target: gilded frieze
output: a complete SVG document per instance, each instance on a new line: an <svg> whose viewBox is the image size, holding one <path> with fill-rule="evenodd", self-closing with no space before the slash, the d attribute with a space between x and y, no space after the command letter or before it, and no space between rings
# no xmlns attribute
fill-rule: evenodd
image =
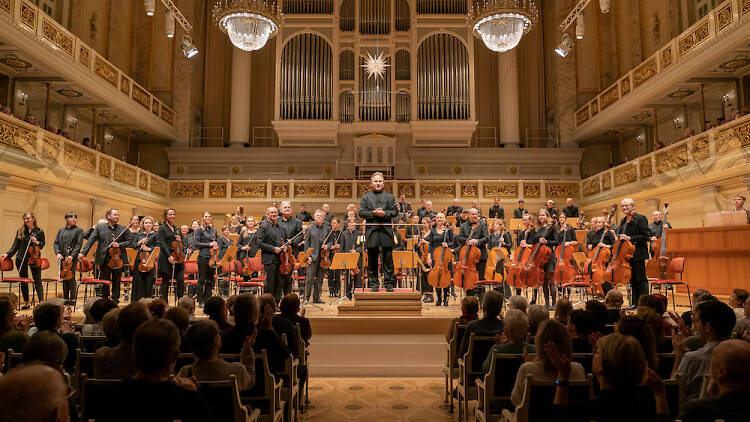
<svg viewBox="0 0 750 422"><path fill-rule="evenodd" d="M540 183L523 183L524 198L541 198L541 187Z"/></svg>
<svg viewBox="0 0 750 422"><path fill-rule="evenodd" d="M108 82L114 86L117 87L119 73L117 69L113 66L108 63L103 59L97 55L94 60L94 72Z"/></svg>
<svg viewBox="0 0 750 422"><path fill-rule="evenodd" d="M610 105L619 99L618 85L614 85L608 90L603 93L600 100L601 104L601 109L603 110Z"/></svg>
<svg viewBox="0 0 750 422"><path fill-rule="evenodd" d="M598 101L596 98L590 103L590 112L592 117L598 114L599 110L599 106Z"/></svg>
<svg viewBox="0 0 750 422"><path fill-rule="evenodd" d="M691 151L693 156L695 160L702 160L710 156L710 143L708 137L704 137L693 141Z"/></svg>
<svg viewBox="0 0 750 422"><path fill-rule="evenodd" d="M49 162L54 162L59 154L61 143L60 139L55 139L51 137L44 136L43 138L41 152L42 159Z"/></svg>
<svg viewBox="0 0 750 422"><path fill-rule="evenodd" d="M611 176L609 172L608 172L603 175L602 176L602 190L610 190L612 187L612 181Z"/></svg>
<svg viewBox="0 0 750 422"><path fill-rule="evenodd" d="M154 176L150 176L150 191L155 194L162 196L167 196L167 185L168 187L167 181L161 179Z"/></svg>
<svg viewBox="0 0 750 422"><path fill-rule="evenodd" d="M579 126L584 123L588 120L590 116L588 107L585 107L576 112L576 124Z"/></svg>
<svg viewBox="0 0 750 422"><path fill-rule="evenodd" d="M729 25L733 22L732 3L728 2L725 6L715 12L717 31L718 32Z"/></svg>
<svg viewBox="0 0 750 422"><path fill-rule="evenodd" d="M285 199L289 197L289 192L290 192L288 183L272 183L271 188L271 196L274 198L283 198Z"/></svg>
<svg viewBox="0 0 750 422"><path fill-rule="evenodd" d="M231 182L232 195L231 193L232 198L266 198L266 183L261 183Z"/></svg>
<svg viewBox="0 0 750 422"><path fill-rule="evenodd" d="M478 183L461 183L460 187L461 191L461 198L478 198Z"/></svg>
<svg viewBox="0 0 750 422"><path fill-rule="evenodd" d="M582 190L584 196L589 196L597 194L601 191L601 184L599 178L595 178L590 180L583 182Z"/></svg>
<svg viewBox="0 0 750 422"><path fill-rule="evenodd" d="M162 105L161 110L161 114L160 116L162 120L163 120L172 126L174 125L174 112L170 109Z"/></svg>
<svg viewBox="0 0 750 422"><path fill-rule="evenodd" d="M670 46L661 51L662 57L662 68L666 68L667 67L673 63L673 58L672 47Z"/></svg>
<svg viewBox="0 0 750 422"><path fill-rule="evenodd" d="M633 83L635 89L657 73L657 63L655 57L652 57L644 63L639 66L633 73Z"/></svg>
<svg viewBox="0 0 750 422"><path fill-rule="evenodd" d="M129 79L124 75L121 75L120 88L123 93L129 96L130 94L130 88L131 84Z"/></svg>
<svg viewBox="0 0 750 422"><path fill-rule="evenodd" d="M643 179L650 177L653 175L653 168L652 163L650 158L646 158L639 161L640 174L640 178Z"/></svg>
<svg viewBox="0 0 750 422"><path fill-rule="evenodd" d="M209 185L209 198L226 198L227 194L226 189L226 182L210 182Z"/></svg>
<svg viewBox="0 0 750 422"><path fill-rule="evenodd" d="M106 158L102 155L99 160L99 175L106 178L110 178L111 177L112 165L112 160L107 158Z"/></svg>
<svg viewBox="0 0 750 422"><path fill-rule="evenodd" d="M630 164L623 167L619 168L614 171L614 180L615 186L620 186L637 181L637 174L636 167L634 164Z"/></svg>
<svg viewBox="0 0 750 422"><path fill-rule="evenodd" d="M710 34L709 29L709 20L705 18L704 22L678 41L679 51L680 56L684 55L692 50L701 43L709 38Z"/></svg>
<svg viewBox="0 0 750 422"><path fill-rule="evenodd" d="M518 183L483 183L483 196L487 198L491 197L508 198L518 198Z"/></svg>
<svg viewBox="0 0 750 422"><path fill-rule="evenodd" d="M150 109L151 104L150 97L149 93L137 85L133 84L132 89L131 95L134 100L141 105L147 109Z"/></svg>
<svg viewBox="0 0 750 422"><path fill-rule="evenodd" d="M90 64L90 51L87 47L81 46L80 45L79 52L79 63L88 68L89 68Z"/></svg>
<svg viewBox="0 0 750 422"><path fill-rule="evenodd" d="M629 77L626 76L625 78L620 81L620 85L621 95L624 96L630 92L631 90L631 83Z"/></svg>
<svg viewBox="0 0 750 422"><path fill-rule="evenodd" d="M25 2L21 2L20 7L20 21L27 27L32 30L36 30L36 17L37 13L35 8Z"/></svg>
<svg viewBox="0 0 750 422"><path fill-rule="evenodd" d="M723 153L750 146L750 121L745 121L741 123L720 131L716 137L717 149L719 153Z"/></svg>
<svg viewBox="0 0 750 422"><path fill-rule="evenodd" d="M147 190L148 188L148 175L144 172L139 172L139 178L138 182L139 188L143 190Z"/></svg>
<svg viewBox="0 0 750 422"><path fill-rule="evenodd" d="M73 46L74 44L73 37L62 30L50 19L43 17L42 22L42 37L49 41L61 50L72 56L74 53Z"/></svg>
<svg viewBox="0 0 750 422"><path fill-rule="evenodd" d="M25 145L34 145L36 137L36 133L34 131L30 130L25 127L0 118L0 143L14 148L23 149Z"/></svg>
<svg viewBox="0 0 750 422"><path fill-rule="evenodd" d="M160 114L160 105L159 101L155 98L152 98L152 104L151 109L153 114L157 116L161 115Z"/></svg>
<svg viewBox="0 0 750 422"><path fill-rule="evenodd" d="M351 183L335 183L334 188L334 198L351 198L353 190Z"/></svg>
<svg viewBox="0 0 750 422"><path fill-rule="evenodd" d="M430 198L442 197L447 198L456 198L456 188L455 184L424 183L420 184L420 197L429 199Z"/></svg>
<svg viewBox="0 0 750 422"><path fill-rule="evenodd" d="M566 198L570 197L572 198L578 196L579 190L579 183L569 183L547 182L545 185L545 189L546 197L549 198L553 197L560 198Z"/></svg>
<svg viewBox="0 0 750 422"><path fill-rule="evenodd" d="M178 181L176 182L170 182L170 196L177 198L204 198L204 182L182 182Z"/></svg>
<svg viewBox="0 0 750 422"><path fill-rule="evenodd" d="M0 10L2 10L8 13L11 13L11 7L10 0L0 0Z"/></svg>
<svg viewBox="0 0 750 422"><path fill-rule="evenodd" d="M689 160L688 155L687 145L683 144L675 148L669 149L669 150L657 153L655 158L656 164L656 168L659 173L663 173L687 165Z"/></svg>
<svg viewBox="0 0 750 422"><path fill-rule="evenodd" d="M398 186L398 192L399 196L403 195L406 198L415 198L416 191L415 184L413 183L399 183Z"/></svg>
<svg viewBox="0 0 750 422"><path fill-rule="evenodd" d="M749 12L750 12L750 0L742 0L741 5L741 14L743 15Z"/></svg>
<svg viewBox="0 0 750 422"><path fill-rule="evenodd" d="M357 189L358 197L360 197L371 190L371 186L370 182L358 182L357 185ZM393 183L391 182L386 182L384 185L384 191L392 193L393 191Z"/></svg>
<svg viewBox="0 0 750 422"><path fill-rule="evenodd" d="M113 177L115 181L133 186L137 186L137 170L133 167L127 166L122 164L118 162L114 162Z"/></svg>
<svg viewBox="0 0 750 422"><path fill-rule="evenodd" d="M80 148L69 143L65 143L63 149L64 164L71 166L75 169L80 169L90 173L96 173L96 154L88 148Z"/></svg>
<svg viewBox="0 0 750 422"><path fill-rule="evenodd" d="M295 198L326 198L330 197L330 184L326 183L295 183L294 190L294 194Z"/></svg>

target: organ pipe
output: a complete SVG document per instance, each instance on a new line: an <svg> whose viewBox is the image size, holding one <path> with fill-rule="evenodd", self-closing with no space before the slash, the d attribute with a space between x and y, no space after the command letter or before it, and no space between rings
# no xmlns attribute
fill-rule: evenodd
<svg viewBox="0 0 750 422"><path fill-rule="evenodd" d="M464 45L454 36L447 34L437 34L430 37L423 42L418 51L417 102L418 115L420 119L469 119L469 92L468 53Z"/></svg>
<svg viewBox="0 0 750 422"><path fill-rule="evenodd" d="M283 5L283 10L285 14L333 14L333 0L284 0Z"/></svg>
<svg viewBox="0 0 750 422"><path fill-rule="evenodd" d="M363 68L360 66L359 77L359 89L360 93L359 100L359 112L360 120L365 121L386 121L390 120L391 112L391 72L390 67L386 68L384 79L379 79L376 81L375 77L368 78ZM360 58L360 65L364 63L364 58Z"/></svg>
<svg viewBox="0 0 750 422"><path fill-rule="evenodd" d="M407 0L396 0L396 14L395 31L408 31L410 27L410 20L409 5Z"/></svg>
<svg viewBox="0 0 750 422"><path fill-rule="evenodd" d="M360 32L363 34L388 34L390 29L390 0L360 0Z"/></svg>
<svg viewBox="0 0 750 422"><path fill-rule="evenodd" d="M408 51L403 49L397 51L395 57L395 80L410 80L410 55Z"/></svg>
<svg viewBox="0 0 750 422"><path fill-rule="evenodd" d="M467 14L467 0L417 0L417 14Z"/></svg>
<svg viewBox="0 0 750 422"><path fill-rule="evenodd" d="M282 119L330 119L332 110L332 78L333 69L332 50L326 41L317 34L299 34L291 39L283 49L281 59L280 114Z"/></svg>
<svg viewBox="0 0 750 422"><path fill-rule="evenodd" d="M355 0L343 0L340 11L340 31L354 31L355 27Z"/></svg>
<svg viewBox="0 0 750 422"><path fill-rule="evenodd" d="M345 123L349 123L353 122L354 118L354 98L352 93L348 91L340 92L339 101L339 110L340 122Z"/></svg>

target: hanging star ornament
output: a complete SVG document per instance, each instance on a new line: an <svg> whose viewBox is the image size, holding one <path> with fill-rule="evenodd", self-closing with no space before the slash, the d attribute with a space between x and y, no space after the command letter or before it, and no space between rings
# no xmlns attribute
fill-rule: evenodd
<svg viewBox="0 0 750 422"><path fill-rule="evenodd" d="M377 56L373 57L368 51L368 57L365 61L365 65L361 65L365 70L366 75L369 78L374 76L376 80L379 78L384 79L386 68L390 66L386 62L386 60L383 56L383 52L380 52Z"/></svg>

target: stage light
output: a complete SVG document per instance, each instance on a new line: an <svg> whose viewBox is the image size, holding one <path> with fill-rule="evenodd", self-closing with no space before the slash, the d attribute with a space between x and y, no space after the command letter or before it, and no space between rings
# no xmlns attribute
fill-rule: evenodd
<svg viewBox="0 0 750 422"><path fill-rule="evenodd" d="M167 14L165 16L165 28L166 34L168 38L173 38L175 33L175 19L172 13L168 11L167 10Z"/></svg>
<svg viewBox="0 0 750 422"><path fill-rule="evenodd" d="M599 0L600 10L601 8L602 13L606 14L609 13L610 9L610 0Z"/></svg>
<svg viewBox="0 0 750 422"><path fill-rule="evenodd" d="M155 0L144 0L144 5L147 17L148 16L153 16L155 12Z"/></svg>
<svg viewBox="0 0 750 422"><path fill-rule="evenodd" d="M554 51L560 56L564 58L568 55L570 51L573 47L573 44L569 37L568 33L564 33L562 42L557 46Z"/></svg>
<svg viewBox="0 0 750 422"><path fill-rule="evenodd" d="M185 57L189 59L193 57L198 54L198 50L192 42L191 38L189 36L185 35L181 44L181 48Z"/></svg>
<svg viewBox="0 0 750 422"><path fill-rule="evenodd" d="M576 28L575 30L576 38L580 40L583 39L585 31L584 16L582 12L578 15L577 20Z"/></svg>

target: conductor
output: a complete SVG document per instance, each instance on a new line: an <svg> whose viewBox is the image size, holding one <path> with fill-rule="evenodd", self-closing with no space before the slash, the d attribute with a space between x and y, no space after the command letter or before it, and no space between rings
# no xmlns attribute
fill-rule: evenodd
<svg viewBox="0 0 750 422"><path fill-rule="evenodd" d="M371 183L372 191L364 194L361 201L358 215L366 221L366 248L368 256L368 282L370 289L375 290L379 288L378 273L378 257L382 249L382 268L384 275L383 284L387 291L393 291L395 283L394 269L392 255L394 244L394 238L392 229L390 225L391 221L398 213L394 196L390 193L384 191L384 178L382 173L376 172L371 175Z"/></svg>

